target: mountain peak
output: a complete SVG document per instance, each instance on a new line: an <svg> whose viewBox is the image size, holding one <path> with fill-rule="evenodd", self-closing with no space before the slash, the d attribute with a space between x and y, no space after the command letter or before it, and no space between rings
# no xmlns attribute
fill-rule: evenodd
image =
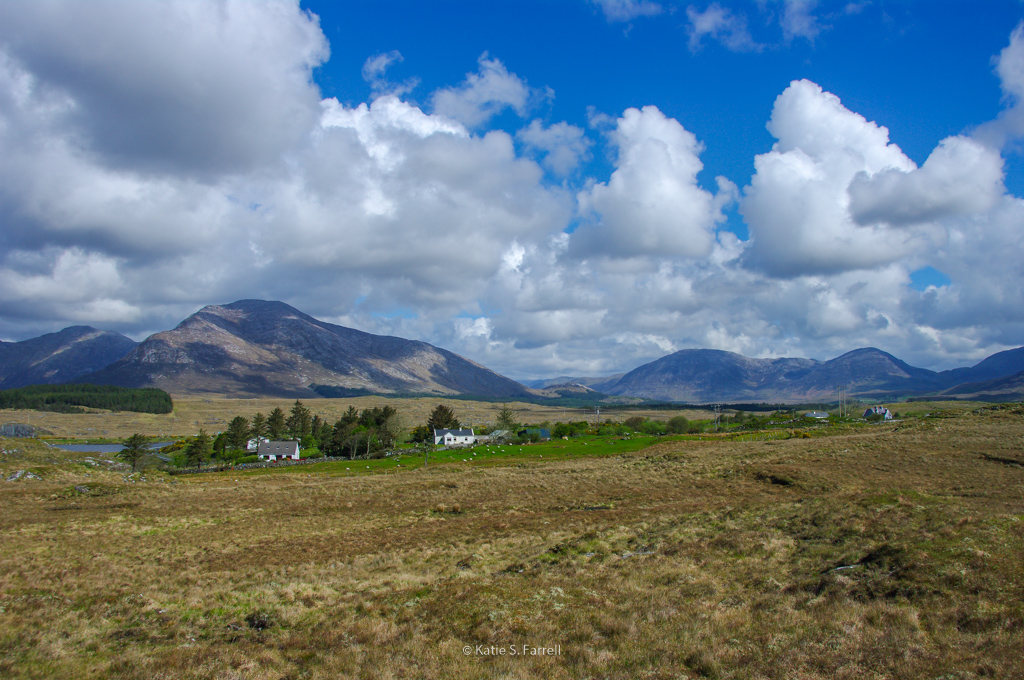
<svg viewBox="0 0 1024 680"><path fill-rule="evenodd" d="M152 335L123 360L90 377L98 382L128 386L157 386L176 394L203 393L242 395L318 396L313 386L321 386L329 392L346 392L466 394L494 397L529 396L529 389L453 353L422 342L387 336L380 336L318 320L280 301L241 300L227 304L206 306L180 323L174 330Z"/></svg>

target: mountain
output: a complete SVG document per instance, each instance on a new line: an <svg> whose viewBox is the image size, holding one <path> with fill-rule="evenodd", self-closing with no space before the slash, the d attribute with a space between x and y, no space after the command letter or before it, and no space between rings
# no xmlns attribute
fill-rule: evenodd
<svg viewBox="0 0 1024 680"><path fill-rule="evenodd" d="M181 322L175 329L151 335L122 359L88 377L90 382L136 387L155 386L175 394L209 393L236 396L277 396L316 397L315 385L326 394L351 394L360 391L379 393L426 393L511 398L532 396L526 387L462 357L423 342L372 334L320 321L280 302L244 300L229 304L208 306Z"/></svg>
<svg viewBox="0 0 1024 680"><path fill-rule="evenodd" d="M735 353L718 350L691 349L682 350L634 369L605 390L608 394L670 401L705 402L715 401L784 400L789 393L788 385L807 374L816 362L803 359L751 359Z"/></svg>
<svg viewBox="0 0 1024 680"><path fill-rule="evenodd" d="M967 399L981 401L995 401L999 402L1016 401L1024 399L1024 370L1011 376L996 378L989 380L962 384L942 392L942 396L946 396L957 399Z"/></svg>
<svg viewBox="0 0 1024 680"><path fill-rule="evenodd" d="M595 391L602 392L604 387L609 387L618 381L624 374L621 373L610 376L600 377L578 377L562 376L555 378L524 381L523 384L531 388L538 389L544 389L548 388L568 385L573 386L583 386Z"/></svg>
<svg viewBox="0 0 1024 680"><path fill-rule="evenodd" d="M892 398L913 394L936 393L968 380L1000 379L1024 370L1024 348L997 353L973 367L937 372L911 366L891 355L875 348L861 348L828 361L786 358L776 359L753 359L734 353L717 350L683 350L638 367L602 390L608 394L671 401L684 401L693 403L758 401L781 402L818 401L836 399L838 386L845 385L849 396L868 398Z"/></svg>
<svg viewBox="0 0 1024 680"><path fill-rule="evenodd" d="M122 358L137 345L133 340L115 332L98 330L87 326L73 326L54 333L19 342L0 342L0 389L8 389L36 384L50 384L76 381L84 375L100 369Z"/></svg>
<svg viewBox="0 0 1024 680"><path fill-rule="evenodd" d="M1024 346L994 354L970 368L959 368L939 373L946 385L956 385L989 381L1010 376L1024 370Z"/></svg>

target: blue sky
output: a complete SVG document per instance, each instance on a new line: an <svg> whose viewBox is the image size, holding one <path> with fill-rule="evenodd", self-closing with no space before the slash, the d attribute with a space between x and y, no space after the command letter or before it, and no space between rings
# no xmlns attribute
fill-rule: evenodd
<svg viewBox="0 0 1024 680"><path fill-rule="evenodd" d="M1024 35L1020 2L919 2L774 0L677 3L648 0L376 2L50 0L0 3L0 337L15 341L78 323L120 331L137 338L168 328L202 306L245 298L279 299L336 324L433 342L516 378L611 374L689 347L713 347L755 356L802 356L826 359L861 346L876 346L917 365L939 369L968 364L1024 342L1024 159Z"/></svg>
<svg viewBox="0 0 1024 680"><path fill-rule="evenodd" d="M752 159L774 141L764 128L775 98L793 80L807 78L838 95L849 108L890 128L890 136L915 162L922 163L940 139L965 131L998 114L1002 92L989 60L1005 46L1011 29L1024 17L1020 1L984 2L984 12L968 2L814 2L819 32L811 39L796 35L787 40L779 23L782 3L726 2L717 4L747 18L748 30L762 49L734 51L708 35L701 40L698 52L691 51L687 7L705 11L712 3L659 3L663 12L626 21L609 20L599 4L573 0L496 2L491 0L447 1L382 0L346 3L302 3L320 17L321 27L331 44L331 60L314 73L323 93L353 106L373 96L360 71L367 56L398 50L404 58L388 71L393 80L419 79L420 85L409 98L424 100L436 89L459 82L485 51L535 87L551 87L555 95L534 113L542 119L586 126L588 108L616 116L628 107L654 105L695 133L708 147L702 158L708 178L721 174L740 180L753 174ZM504 121L506 130L515 131L518 119Z"/></svg>

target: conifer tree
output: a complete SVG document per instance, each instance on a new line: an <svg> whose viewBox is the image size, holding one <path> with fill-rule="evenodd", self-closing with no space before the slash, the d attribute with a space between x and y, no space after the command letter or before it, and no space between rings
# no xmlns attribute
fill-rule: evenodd
<svg viewBox="0 0 1024 680"><path fill-rule="evenodd" d="M186 462L189 464L195 463L197 468L201 467L202 462L209 458L211 447L211 439L204 429L200 429L199 433L193 438L186 448L185 452L186 456Z"/></svg>
<svg viewBox="0 0 1024 680"><path fill-rule="evenodd" d="M119 457L132 465L132 472L136 471L138 463L145 454L147 449L148 438L144 435L137 433L127 438L122 444L123 448L118 454Z"/></svg>
<svg viewBox="0 0 1024 680"><path fill-rule="evenodd" d="M266 423L268 437L272 440L279 440L285 432L286 428L286 418L283 410L279 407L275 407L268 417Z"/></svg>

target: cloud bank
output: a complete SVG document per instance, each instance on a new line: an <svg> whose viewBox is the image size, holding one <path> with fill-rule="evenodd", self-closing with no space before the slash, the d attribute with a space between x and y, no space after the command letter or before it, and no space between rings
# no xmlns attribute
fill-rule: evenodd
<svg viewBox="0 0 1024 680"><path fill-rule="evenodd" d="M593 117L591 129L536 117L538 106L558 93L531 85L495 55L483 54L462 81L438 88L416 103L408 97L416 83L390 84L385 74L401 53L372 54L355 66L371 86L372 100L351 105L321 95L312 74L330 55L317 19L293 2L7 3L0 10L0 335L20 339L78 322L140 335L171 326L203 305L250 297L283 300L328 321L437 343L516 378L623 371L683 347L713 347L758 356L828 356L871 344L923 365L946 368L1024 342L1024 283L1019 256L1024 248L1024 203L1004 189L1002 147L1015 139L1021 83L1019 27L996 63L1007 96L1004 114L967 135L943 138L920 168L891 141L885 127L846 108L840 99L807 79L793 82L777 96L767 127L776 142L755 157L753 177L703 177L704 143L678 121L649 104ZM713 5L689 15L696 38L744 35L736 17ZM813 3L790 2L778 7L794 37L814 38ZM653 3L603 3L608 19L653 14ZM926 266L945 273L951 285L915 290L909 277ZM734 206L750 231L743 241L724 227ZM588 158L608 157L608 173L592 176ZM498 116L520 121L514 133L491 126Z"/></svg>

